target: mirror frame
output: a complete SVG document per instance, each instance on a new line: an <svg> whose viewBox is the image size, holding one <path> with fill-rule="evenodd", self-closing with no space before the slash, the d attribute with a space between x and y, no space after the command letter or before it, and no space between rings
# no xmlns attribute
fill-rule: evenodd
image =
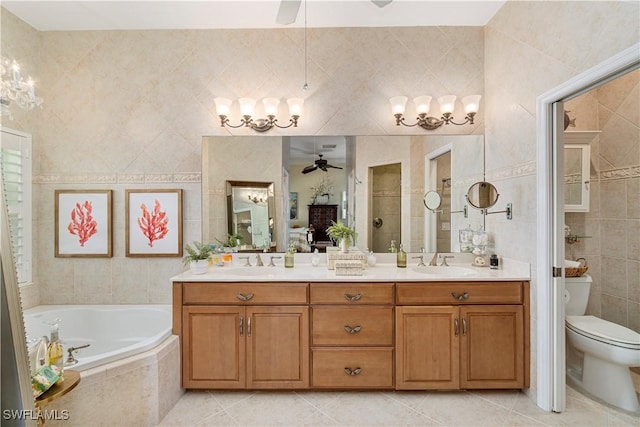
<svg viewBox="0 0 640 427"><path fill-rule="evenodd" d="M274 242L273 237L276 233L275 216L275 205L274 182L238 181L227 180L226 185L227 211L227 217L228 235L234 235L239 225L235 220L234 207L235 200L234 195L234 190L251 189L266 189L267 196L266 205L268 220L267 227L269 231L269 250ZM264 246L257 245L252 236L251 247L245 247L248 243L239 245L238 250L264 249Z"/></svg>
<svg viewBox="0 0 640 427"><path fill-rule="evenodd" d="M442 198L439 192L435 190L431 190L426 192L423 198L423 203L425 207L426 208L431 211L435 213L438 212L438 207L439 209L442 203ZM433 205L430 206L431 203L427 201L428 196L432 196L433 195L437 196L437 203L434 207Z"/></svg>

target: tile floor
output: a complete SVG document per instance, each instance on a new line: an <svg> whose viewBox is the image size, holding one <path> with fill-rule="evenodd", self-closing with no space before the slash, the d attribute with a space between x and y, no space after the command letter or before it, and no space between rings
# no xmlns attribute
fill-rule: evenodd
<svg viewBox="0 0 640 427"><path fill-rule="evenodd" d="M582 427L625 426L640 427L640 418L615 410L590 399L575 390L568 388L567 410L560 414L546 412L537 407L527 396L517 391L444 392L249 392L193 391L187 392L161 422L159 426L510 426L578 426Z"/></svg>

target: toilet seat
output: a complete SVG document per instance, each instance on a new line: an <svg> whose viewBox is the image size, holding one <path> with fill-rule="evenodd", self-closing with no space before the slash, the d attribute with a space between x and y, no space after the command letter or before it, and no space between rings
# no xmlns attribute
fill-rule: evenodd
<svg viewBox="0 0 640 427"><path fill-rule="evenodd" d="M592 316L566 316L565 323L567 327L576 333L595 340L619 347L640 351L640 335L634 331L623 326Z"/></svg>

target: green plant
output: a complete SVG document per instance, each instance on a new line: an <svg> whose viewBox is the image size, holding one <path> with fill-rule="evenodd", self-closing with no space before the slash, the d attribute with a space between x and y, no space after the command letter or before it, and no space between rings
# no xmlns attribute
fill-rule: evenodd
<svg viewBox="0 0 640 427"><path fill-rule="evenodd" d="M332 239L336 241L341 241L345 239L350 240L354 242L357 235L355 229L349 227L340 221L336 222L332 221L332 225L327 228L326 231L327 235Z"/></svg>
<svg viewBox="0 0 640 427"><path fill-rule="evenodd" d="M234 247L238 246L239 242L242 238L243 237L238 234L228 234L226 240L220 240L216 238L216 241L225 247Z"/></svg>
<svg viewBox="0 0 640 427"><path fill-rule="evenodd" d="M190 262L202 260L206 260L214 253L215 249L212 247L196 241L197 242L193 242L193 247L188 244L185 247L186 254L183 259L185 265L188 265Z"/></svg>

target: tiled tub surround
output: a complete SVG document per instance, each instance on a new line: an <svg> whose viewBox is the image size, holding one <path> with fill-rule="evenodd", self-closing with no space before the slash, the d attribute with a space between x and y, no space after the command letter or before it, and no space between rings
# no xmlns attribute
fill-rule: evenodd
<svg viewBox="0 0 640 427"><path fill-rule="evenodd" d="M529 388L529 264L507 260L499 270L471 266L472 254L457 254L449 267L418 266L413 256L427 256L432 254L408 254L412 264L406 268L396 268L393 254L377 254L380 262L359 276L344 276L328 269L324 256L319 267L310 266L310 254L298 254L295 268L271 267L243 267L244 260L236 258L231 266L213 267L205 274L197 275L187 272L173 278L173 332L181 337L182 359L182 385L186 388L223 389L402 389L406 390ZM262 256L266 265L271 254L251 254L251 258Z"/></svg>
<svg viewBox="0 0 640 427"><path fill-rule="evenodd" d="M47 410L69 410L70 421L47 421L47 425L102 426L128 425L145 426L156 425L176 403L184 392L180 387L180 358L179 339L170 332L170 306L39 306L25 312L27 333L31 336L40 336L49 333L46 323L54 318L61 318L60 334L66 351L70 345L76 346L88 343L93 344L87 349L77 353L78 364L67 369L80 370L81 382L74 391L47 406ZM149 324L145 326L145 314Z"/></svg>

